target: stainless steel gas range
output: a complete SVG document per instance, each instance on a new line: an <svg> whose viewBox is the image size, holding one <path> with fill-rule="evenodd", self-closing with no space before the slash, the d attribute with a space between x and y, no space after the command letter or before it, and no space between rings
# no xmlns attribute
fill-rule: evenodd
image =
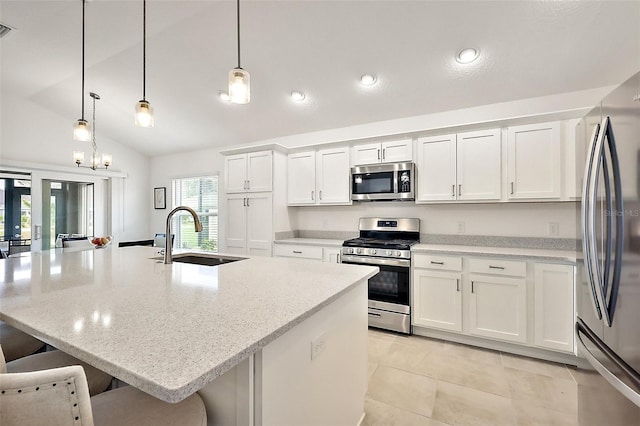
<svg viewBox="0 0 640 426"><path fill-rule="evenodd" d="M360 237L343 242L341 261L348 264L361 264L378 266L381 271L369 280L368 285L369 302L369 326L391 330L411 335L410 282L411 246L419 241L419 219L411 218L361 218L359 222Z"/></svg>

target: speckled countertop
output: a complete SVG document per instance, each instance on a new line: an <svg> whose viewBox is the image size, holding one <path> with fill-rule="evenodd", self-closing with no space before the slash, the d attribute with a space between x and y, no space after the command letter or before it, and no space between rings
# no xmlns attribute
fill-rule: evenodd
<svg viewBox="0 0 640 426"><path fill-rule="evenodd" d="M68 353L95 366L156 397L169 402L178 402L199 389L345 293L358 282L378 273L375 267L324 263L297 259L256 257L216 267L177 263L165 265L149 258L157 256L157 249L149 247L128 247L62 253L56 250L0 261L0 319L34 335Z"/></svg>
<svg viewBox="0 0 640 426"><path fill-rule="evenodd" d="M411 247L412 253L440 253L481 256L492 256L509 257L525 259L556 261L562 262L575 263L578 253L574 250L535 249L529 248L488 247L455 245L427 244L418 244Z"/></svg>
<svg viewBox="0 0 640 426"><path fill-rule="evenodd" d="M274 244L287 244L304 245L313 246L336 247L341 247L345 240L342 239L334 239L312 238L298 238L293 238L277 240L274 241Z"/></svg>

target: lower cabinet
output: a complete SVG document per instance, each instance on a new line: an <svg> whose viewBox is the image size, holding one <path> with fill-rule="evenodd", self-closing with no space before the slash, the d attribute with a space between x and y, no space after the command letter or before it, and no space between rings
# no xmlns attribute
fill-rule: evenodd
<svg viewBox="0 0 640 426"><path fill-rule="evenodd" d="M513 342L527 343L527 295L526 278L509 278L475 274L470 276L469 319L469 332L474 335L490 337Z"/></svg>
<svg viewBox="0 0 640 426"><path fill-rule="evenodd" d="M441 255L427 253L414 253L412 263L412 325L431 329L568 353L575 353L573 328L575 320L574 293L574 276L575 266L567 264L556 264L500 258L494 258Z"/></svg>
<svg viewBox="0 0 640 426"><path fill-rule="evenodd" d="M327 247L323 248L323 262L332 263L341 263L341 248L325 248Z"/></svg>
<svg viewBox="0 0 640 426"><path fill-rule="evenodd" d="M274 256L281 257L285 257L311 259L331 263L340 263L341 248L327 247L298 244L274 244Z"/></svg>
<svg viewBox="0 0 640 426"><path fill-rule="evenodd" d="M461 285L462 277L460 273L419 270L415 270L413 277L413 324L453 331L462 332L462 298Z"/></svg>

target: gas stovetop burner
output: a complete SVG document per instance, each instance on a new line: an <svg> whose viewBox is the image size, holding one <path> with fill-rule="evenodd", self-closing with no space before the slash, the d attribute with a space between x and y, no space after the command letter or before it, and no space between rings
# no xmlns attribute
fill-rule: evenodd
<svg viewBox="0 0 640 426"><path fill-rule="evenodd" d="M353 238L355 239L348 240L343 243L343 246L348 247L360 247L377 248L401 250L409 250L411 246L418 242L414 240L398 239L392 239L388 240L376 238Z"/></svg>

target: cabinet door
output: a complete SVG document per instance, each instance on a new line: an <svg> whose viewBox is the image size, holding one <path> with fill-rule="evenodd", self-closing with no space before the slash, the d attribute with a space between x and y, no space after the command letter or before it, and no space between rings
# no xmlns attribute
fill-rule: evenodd
<svg viewBox="0 0 640 426"><path fill-rule="evenodd" d="M499 200L501 196L501 152L500 129L457 134L457 200Z"/></svg>
<svg viewBox="0 0 640 426"><path fill-rule="evenodd" d="M471 334L514 342L527 343L526 279L508 278L477 275L470 275L469 322L469 330Z"/></svg>
<svg viewBox="0 0 640 426"><path fill-rule="evenodd" d="M225 193L239 193L246 192L247 182L247 154L238 154L236 155L226 156L224 166L225 170Z"/></svg>
<svg viewBox="0 0 640 426"><path fill-rule="evenodd" d="M261 152L247 153L247 190L251 192L267 192L272 191L272 151L261 151Z"/></svg>
<svg viewBox="0 0 640 426"><path fill-rule="evenodd" d="M561 194L561 167L560 122L554 122L512 127L507 131L507 145L508 199L559 198Z"/></svg>
<svg viewBox="0 0 640 426"><path fill-rule="evenodd" d="M341 248L324 248L323 251L323 262L332 263L341 263L341 258L340 260L341 252Z"/></svg>
<svg viewBox="0 0 640 426"><path fill-rule="evenodd" d="M381 143L374 143L370 144L357 145L352 148L352 157L354 166L358 165L375 164L381 162Z"/></svg>
<svg viewBox="0 0 640 426"><path fill-rule="evenodd" d="M316 176L317 202L320 204L350 204L350 178L349 155L349 147L342 148L319 150L316 155Z"/></svg>
<svg viewBox="0 0 640 426"><path fill-rule="evenodd" d="M288 205L296 205L315 204L316 158L315 151L311 151L293 154L289 154L288 159L287 190L287 201Z"/></svg>
<svg viewBox="0 0 640 426"><path fill-rule="evenodd" d="M247 254L254 255L271 256L272 252L272 198L271 194L263 193L247 194L246 204L247 214L246 229L247 245Z"/></svg>
<svg viewBox="0 0 640 426"><path fill-rule="evenodd" d="M461 284L461 274L421 270L414 270L413 283L413 324L416 325L460 332L462 331L462 307Z"/></svg>
<svg viewBox="0 0 640 426"><path fill-rule="evenodd" d="M386 163L393 162L400 162L413 161L413 143L412 139L402 139L404 140L382 142L381 147L382 151L381 156L381 161Z"/></svg>
<svg viewBox="0 0 640 426"><path fill-rule="evenodd" d="M226 198L226 227L225 229L226 235L225 239L226 243L226 252L233 254L246 254L247 217L246 198L243 193L242 195L231 195Z"/></svg>
<svg viewBox="0 0 640 426"><path fill-rule="evenodd" d="M550 349L570 352L574 352L574 326L575 320L574 297L574 267L570 265L546 264L535 264L535 295L534 303L535 317L534 325L535 335L535 345Z"/></svg>
<svg viewBox="0 0 640 426"><path fill-rule="evenodd" d="M443 136L420 138L417 142L417 165L418 169L417 196L417 201L456 200L456 135L443 135Z"/></svg>

